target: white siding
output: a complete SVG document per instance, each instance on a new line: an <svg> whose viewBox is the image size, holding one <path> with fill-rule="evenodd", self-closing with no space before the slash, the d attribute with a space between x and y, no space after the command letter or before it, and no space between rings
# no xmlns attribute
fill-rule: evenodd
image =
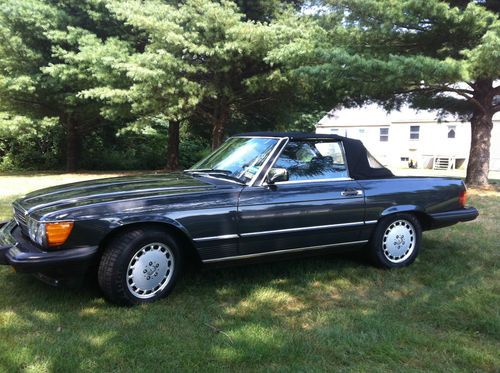
<svg viewBox="0 0 500 373"><path fill-rule="evenodd" d="M409 163L400 159L407 158L417 162L419 168L432 167L432 162L435 157L440 157L460 160L457 164L465 168L470 146L470 123L457 121L452 118L446 118L447 121L439 122L435 119L435 113L422 112L406 109L391 116L381 109L372 106L366 108L352 109L343 109L348 112L345 116L340 112L331 113L323 118L316 127L318 133L333 133L352 138L360 139L371 153L383 164L394 167L404 166ZM495 170L500 170L500 118L495 116L491 142L491 154L490 169ZM410 126L419 126L419 140L410 138ZM388 141L381 141L380 134L380 128L388 128ZM450 126L455 128L455 138L447 138Z"/></svg>

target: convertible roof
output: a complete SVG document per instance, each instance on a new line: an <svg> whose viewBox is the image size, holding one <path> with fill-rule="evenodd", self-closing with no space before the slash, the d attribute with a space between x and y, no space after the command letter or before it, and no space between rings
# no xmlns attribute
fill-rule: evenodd
<svg viewBox="0 0 500 373"><path fill-rule="evenodd" d="M250 132L248 133L244 133L235 135L235 137L241 136L258 137L287 137L291 139L301 140L314 139L326 139L343 140L347 138L340 136L332 134L321 134L298 132Z"/></svg>
<svg viewBox="0 0 500 373"><path fill-rule="evenodd" d="M386 178L394 176L390 170L382 166L377 168L371 167L369 160L369 154L363 143L359 140L340 136L332 134L321 134L297 132L253 132L235 135L236 137L240 136L259 137L286 137L292 140L307 140L320 139L342 141L344 145L344 149L349 170L349 174L352 178L360 180L361 179Z"/></svg>

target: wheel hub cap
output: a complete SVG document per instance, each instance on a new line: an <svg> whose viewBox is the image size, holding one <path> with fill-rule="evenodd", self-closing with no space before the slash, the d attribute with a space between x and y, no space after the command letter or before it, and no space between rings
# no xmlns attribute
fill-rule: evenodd
<svg viewBox="0 0 500 373"><path fill-rule="evenodd" d="M383 251L386 258L393 263L398 263L403 261L410 257L413 252L415 245L415 230L412 224L405 220L397 220L389 225L389 226L384 233L383 242Z"/></svg>
<svg viewBox="0 0 500 373"><path fill-rule="evenodd" d="M133 257L128 265L127 274L127 286L134 296L143 299L151 298L156 294L164 289L169 282L173 273L174 259L171 251L169 247L162 243L151 243L141 248Z"/></svg>

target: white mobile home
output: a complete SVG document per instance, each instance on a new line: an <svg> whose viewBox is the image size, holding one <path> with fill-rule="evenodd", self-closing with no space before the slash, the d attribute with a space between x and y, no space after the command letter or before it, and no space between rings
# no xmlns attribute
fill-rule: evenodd
<svg viewBox="0 0 500 373"><path fill-rule="evenodd" d="M470 147L470 123L460 121L450 116L437 120L437 112L419 111L407 108L388 113L382 108L376 105L369 105L361 108L333 110L320 120L316 126L316 132L336 134L362 140L365 145L380 162L390 167L406 167L410 166L421 168L448 169L461 168L466 166ZM494 116L494 124L491 142L491 152L490 169L496 171L500 170L500 115Z"/></svg>

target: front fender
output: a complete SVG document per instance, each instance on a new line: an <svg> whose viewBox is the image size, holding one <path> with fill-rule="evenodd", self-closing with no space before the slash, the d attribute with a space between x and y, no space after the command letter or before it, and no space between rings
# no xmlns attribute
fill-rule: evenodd
<svg viewBox="0 0 500 373"><path fill-rule="evenodd" d="M125 217L119 217L85 220L77 221L70 236L67 241L61 249L78 247L84 245L100 245L104 239L114 232L135 224L161 224L169 227L181 233L192 243L194 242L190 233L183 225L176 220L159 214L150 214L142 215L128 215Z"/></svg>
<svg viewBox="0 0 500 373"><path fill-rule="evenodd" d="M142 223L157 223L169 225L174 227L181 231L185 234L187 238L193 242L193 240L188 230L180 223L176 220L165 216L150 214L152 215L129 216L116 222L116 225L109 227L113 230L119 227L124 227L128 225Z"/></svg>

